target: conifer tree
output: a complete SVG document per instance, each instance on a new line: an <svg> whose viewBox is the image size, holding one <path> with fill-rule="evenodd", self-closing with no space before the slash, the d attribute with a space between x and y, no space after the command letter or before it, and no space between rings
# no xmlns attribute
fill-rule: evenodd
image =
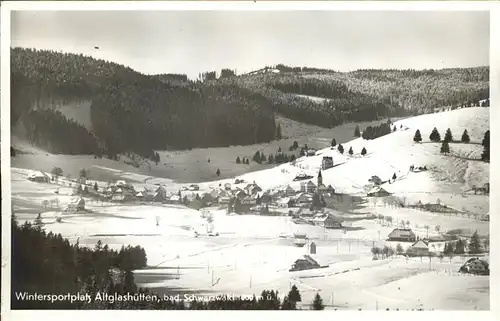
<svg viewBox="0 0 500 321"><path fill-rule="evenodd" d="M461 140L461 141L465 143L469 143L470 142L470 138L466 129L465 129L462 135Z"/></svg>
<svg viewBox="0 0 500 321"><path fill-rule="evenodd" d="M469 247L469 251L467 251L471 254L478 254L483 252L482 246L477 231L475 231L472 236L470 240Z"/></svg>
<svg viewBox="0 0 500 321"><path fill-rule="evenodd" d="M361 155L364 155L362 156L366 155L367 151L365 147L364 146L361 152Z"/></svg>
<svg viewBox="0 0 500 321"><path fill-rule="evenodd" d="M335 147L337 144L336 140L335 139L334 137L331 142L331 147Z"/></svg>
<svg viewBox="0 0 500 321"><path fill-rule="evenodd" d="M448 128L445 134L444 141L448 142L452 142L453 140L453 138L452 133L450 128Z"/></svg>
<svg viewBox="0 0 500 321"><path fill-rule="evenodd" d="M353 155L353 151L352 146L351 146L348 152L350 155Z"/></svg>
<svg viewBox="0 0 500 321"><path fill-rule="evenodd" d="M394 181L397 177L395 172L392 177L392 178Z"/></svg>
<svg viewBox="0 0 500 321"><path fill-rule="evenodd" d="M482 141L482 145L484 148L481 158L483 161L488 162L490 161L490 132L491 131L487 130Z"/></svg>
<svg viewBox="0 0 500 321"><path fill-rule="evenodd" d="M217 169L216 174L218 176L220 176L221 172L220 173L220 169Z"/></svg>
<svg viewBox="0 0 500 321"><path fill-rule="evenodd" d="M430 140L434 142L439 142L441 139L440 135L436 127L435 126L429 137Z"/></svg>
<svg viewBox="0 0 500 321"><path fill-rule="evenodd" d="M241 160L239 156L236 158L236 163L239 164L241 163Z"/></svg>
<svg viewBox="0 0 500 321"><path fill-rule="evenodd" d="M416 130L413 140L414 142L419 143L423 140L422 139L420 131L417 128L417 132Z"/></svg>
<svg viewBox="0 0 500 321"><path fill-rule="evenodd" d="M359 127L359 125L356 125L354 133L354 137L360 137L361 135Z"/></svg>
<svg viewBox="0 0 500 321"><path fill-rule="evenodd" d="M278 140L282 139L281 125L278 123L276 130L276 139Z"/></svg>
<svg viewBox="0 0 500 321"><path fill-rule="evenodd" d="M290 301L295 302L301 302L301 296L299 291L296 285L293 285L290 290L288 296L290 300Z"/></svg>
<svg viewBox="0 0 500 321"><path fill-rule="evenodd" d="M441 147L440 152L440 153L444 154L448 154L450 151L450 149L448 141L444 140Z"/></svg>
<svg viewBox="0 0 500 321"><path fill-rule="evenodd" d="M460 239L456 242L455 249L454 253L457 254L465 254L465 249L466 245L464 240Z"/></svg>
<svg viewBox="0 0 500 321"><path fill-rule="evenodd" d="M316 293L312 306L312 309L315 310L324 310L324 306L323 301L319 293Z"/></svg>
<svg viewBox="0 0 500 321"><path fill-rule="evenodd" d="M344 149L342 145L343 144L339 144L338 146L338 150L342 155L344 153Z"/></svg>

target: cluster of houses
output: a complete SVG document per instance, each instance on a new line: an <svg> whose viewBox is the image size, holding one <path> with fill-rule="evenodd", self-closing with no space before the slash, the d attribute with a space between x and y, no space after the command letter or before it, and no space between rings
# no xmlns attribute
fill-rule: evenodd
<svg viewBox="0 0 500 321"><path fill-rule="evenodd" d="M117 182L108 186L104 191L105 196L112 201L117 202L129 202L134 201L147 202L151 202L168 203L177 204L181 203L181 198L179 194L168 194L164 186L158 186L154 189L150 189L145 187L140 190L135 190L134 187L123 180L118 180Z"/></svg>

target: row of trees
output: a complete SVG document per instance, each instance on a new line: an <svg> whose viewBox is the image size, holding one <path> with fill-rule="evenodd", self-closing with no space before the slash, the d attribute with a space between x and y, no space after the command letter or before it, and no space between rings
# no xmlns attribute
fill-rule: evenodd
<svg viewBox="0 0 500 321"><path fill-rule="evenodd" d="M295 154L289 155L288 155L282 152L279 152L275 154L270 154L266 157L263 152L257 151L256 152L252 158L253 161L259 164L267 163L270 164L280 164L294 161L296 158ZM246 157L240 158L239 155L236 159L236 163L239 164L249 164L249 159ZM304 157L304 154L300 155Z"/></svg>
<svg viewBox="0 0 500 321"><path fill-rule="evenodd" d="M366 140L372 140L383 136L391 133L392 132L391 127L389 123L384 123L377 126L368 126L362 133L362 138Z"/></svg>
<svg viewBox="0 0 500 321"><path fill-rule="evenodd" d="M481 143L484 149L481 155L481 160L489 163L490 153L490 132L491 131L487 130ZM450 128L448 128L445 134L440 151L442 153L446 154L450 152L449 142L453 142L453 136ZM435 126L429 137L430 140L434 142L441 142L441 137L436 127ZM470 143L470 138L467 129L465 129L461 137L461 142L466 143ZM421 131L417 129L413 138L413 142L419 143L423 140L420 132Z"/></svg>
<svg viewBox="0 0 500 321"><path fill-rule="evenodd" d="M339 153L343 154L345 150L342 144L337 144L335 139L332 139L331 146L332 148L336 146ZM363 156L366 155L367 151L365 147L363 147L361 151L361 155ZM351 145L348 151L349 155L353 155L354 153L354 152Z"/></svg>

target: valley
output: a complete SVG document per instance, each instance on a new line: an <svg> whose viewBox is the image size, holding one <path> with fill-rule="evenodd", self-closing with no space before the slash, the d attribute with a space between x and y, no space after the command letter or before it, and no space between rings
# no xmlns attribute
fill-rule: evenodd
<svg viewBox="0 0 500 321"><path fill-rule="evenodd" d="M281 119L284 136L288 136L288 130L299 133L299 144L309 144L317 149L314 156L305 156L281 165L252 165L241 172L230 167L249 166L233 162L236 155L251 154L252 146L185 151L184 161L180 155L171 172L151 172L114 161L89 157L46 154L20 140L12 142L21 153L12 158L12 197L13 211L18 222L33 221L39 212L44 230L56 233L83 246L94 247L99 240L114 250L124 245L141 245L147 253L148 267L134 271L136 284L154 291L173 295L177 293L253 295L267 289L274 289L284 294L295 284L304 298L297 306L307 309L315 294L320 293L327 309L400 310L454 310L459 303L462 310L489 310L489 276L458 273L459 268L468 259L468 255L439 256L452 234L469 241L474 231L483 239L489 239L489 226L489 196L470 191L489 182L489 164L479 160L484 132L489 126L489 108L472 107L394 120L396 131L372 140L351 137L355 126L327 130L303 126ZM372 254L373 248L411 248L414 243L387 240L393 230L408 227L421 239L434 239L428 246L429 255L413 257L398 254L385 257ZM280 206L280 200L290 198L299 202L306 188L303 182L334 187L335 192L322 194L335 205L311 211L313 216L306 216L309 208L296 205ZM165 201L142 200L134 196L128 201L114 201L103 196L119 191L109 192L121 179L143 195L165 189ZM456 138L467 128L471 143L450 143L450 154L439 153L440 143L430 142L428 136L435 126L443 135L448 127ZM312 258L327 268L289 272L291 264L310 251L312 242L318 248ZM53 166L60 166L64 174L57 181L33 182L25 179L36 170L49 173ZM257 210L238 210L220 202L227 195L238 195L242 191L246 192L241 201L252 201ZM97 183L99 197L77 191L78 182L77 173L84 168L90 170L84 183L92 187ZM319 219L323 214L336 219L343 227L332 229L318 223L296 223L297 216L304 220ZM379 176L387 195L368 196L376 186L369 182L372 176ZM85 210L74 212L64 210L75 196L85 200ZM451 209L450 213L423 210L418 204L441 204ZM306 233L306 247L293 246L296 233ZM273 214L263 214L264 207L255 203L255 197L271 196L265 208ZM364 200L358 204L343 205L341 199L350 195ZM331 157L336 167L320 170L323 157ZM331 136L338 137L346 152L340 153L337 146L330 148ZM206 176L195 168L209 157L214 164L205 166ZM216 167L231 174L219 178L208 175ZM417 128L422 134L423 142L415 143L413 138ZM179 174L179 179L171 173L180 171L181 165L193 176ZM411 165L428 167L428 171L410 171ZM303 174L311 175L311 179L300 182L293 179ZM263 151L275 152L280 140ZM295 192L290 196L283 196L288 186ZM209 224L218 236L208 236ZM488 261L489 257L486 251L478 256ZM262 192L251 192L254 183ZM287 151L291 138L281 148ZM368 151L364 156L360 154L362 147ZM352 155L347 152L351 147L354 151ZM322 182L317 178L321 170ZM167 156L160 154L162 162Z"/></svg>

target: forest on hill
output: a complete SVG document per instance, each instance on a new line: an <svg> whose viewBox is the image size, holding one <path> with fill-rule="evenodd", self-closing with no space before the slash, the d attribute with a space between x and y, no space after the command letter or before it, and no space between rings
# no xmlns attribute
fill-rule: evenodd
<svg viewBox="0 0 500 321"><path fill-rule="evenodd" d="M123 152L132 151L146 157L154 157L154 150L243 145L267 142L279 137L275 120L275 112L297 121L329 128L350 122L369 121L390 117L408 116L431 112L435 107L446 106L478 105L480 100L489 98L489 67L434 70L361 70L345 73L324 69L278 65L243 75L237 75L232 69L223 69L218 73L214 71L200 73L198 79L192 81L184 74L161 74L150 76L142 74L122 65L81 55L60 53L52 51L12 48L11 53L11 100L12 125L22 120L32 143L56 153L85 153L106 154L111 157ZM92 134L75 122L65 120L62 114L44 112L33 108L35 103L53 99L73 100L78 99L91 100ZM71 126L71 137L85 136L86 145L80 148L70 139L50 139L64 134Z"/></svg>
<svg viewBox="0 0 500 321"><path fill-rule="evenodd" d="M12 125L22 120L30 137L53 137L66 134L59 129L78 125L71 123L60 126L61 117L52 117L48 114L36 115L42 111L31 109L35 102L54 99L87 99L92 101L91 112L93 132L100 143L94 153L106 153L111 157L121 152L132 151L146 157L151 157L155 149L178 149L252 144L270 141L275 138L276 132L274 114L269 100L257 93L238 87L224 84L182 83L182 76L170 77L176 84L155 77L141 74L121 65L81 55L67 54L52 51L12 48L11 53L11 97ZM74 151L77 140L68 145L64 139L49 146L38 139L33 142L54 152ZM31 120L43 118L48 120L42 124ZM87 153L89 148L82 148L79 153ZM83 136L89 135L79 130Z"/></svg>
<svg viewBox="0 0 500 321"><path fill-rule="evenodd" d="M435 70L359 70L351 72L339 72L324 69L301 67L289 67L281 64L267 67L258 72L251 73L229 80L238 82L240 86L259 92L273 101L276 110L285 116L295 120L326 127L332 127L346 122L359 121L369 121L386 117L409 116L432 112L434 108L445 106L479 106L479 101L489 98L489 67L462 68ZM311 99L302 96L310 96L324 99Z"/></svg>

